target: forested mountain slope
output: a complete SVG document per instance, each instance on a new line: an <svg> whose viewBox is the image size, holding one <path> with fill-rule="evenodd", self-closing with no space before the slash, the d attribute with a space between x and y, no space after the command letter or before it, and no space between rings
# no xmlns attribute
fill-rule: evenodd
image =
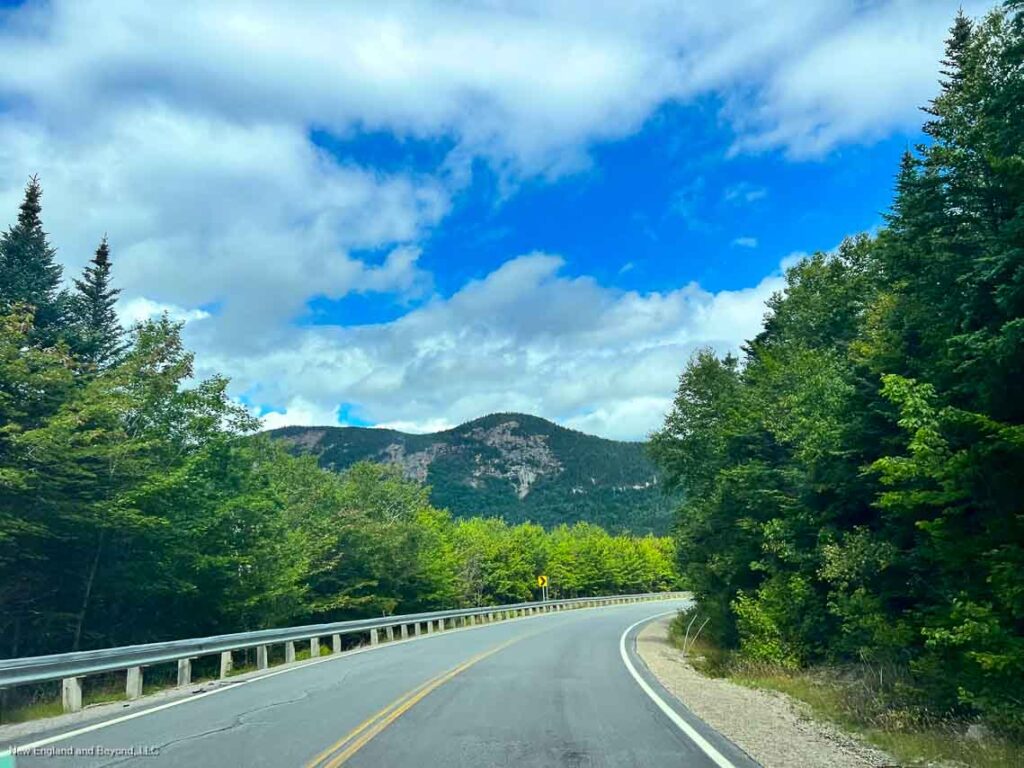
<svg viewBox="0 0 1024 768"><path fill-rule="evenodd" d="M439 433L409 434L392 430L352 427L287 427L272 431L271 436L287 443L297 452L316 454L322 467L340 471L363 459L400 465L406 476L430 484L433 504L449 508L456 516L500 516L511 522L532 521L548 526L579 521L594 522L612 530L664 533L669 528L674 502L663 494L654 464L648 459L644 443L612 441L564 428L539 417L515 413L491 414Z"/></svg>
<svg viewBox="0 0 1024 768"><path fill-rule="evenodd" d="M481 510L500 512L499 502L539 495L553 478L582 486L584 467L601 481L600 492L620 501L620 514L643 496L616 490L616 485L641 484L654 474L639 445L619 444L579 435L527 417L495 417L446 433L442 440L355 429L363 442L358 451L319 431L292 432L292 446L320 446L323 462L347 472L325 471L312 456L290 456L286 443L255 434L260 422L229 396L226 377L194 378L194 358L182 341L182 326L165 315L124 329L117 319L110 247L104 238L73 288L66 288L42 221L42 185L32 177L13 223L0 236L0 657L16 657L397 613L525 600L538 596L537 574L547 574L553 596L650 591L676 587L674 544L666 537L611 535L596 525L542 527L479 517L456 520L430 504L424 485L404 479L396 467L366 462L352 464L356 454L388 452L412 474L432 475L443 489L466 478L481 495ZM0 720L37 703L38 690L28 685L0 697ZM602 511L608 504L595 492L580 494Z"/></svg>

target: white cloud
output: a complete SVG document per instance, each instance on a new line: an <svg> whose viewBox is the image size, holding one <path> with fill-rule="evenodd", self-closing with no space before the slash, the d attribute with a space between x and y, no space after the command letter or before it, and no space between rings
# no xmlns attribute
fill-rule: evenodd
<svg viewBox="0 0 1024 768"><path fill-rule="evenodd" d="M119 301L115 307L120 323L126 327L148 320L157 318L165 314L173 321L188 323L209 318L210 313L201 309L187 309L171 304L163 304L144 297L137 297L124 301Z"/></svg>
<svg viewBox="0 0 1024 768"><path fill-rule="evenodd" d="M416 267L419 249L410 245L448 212L448 193L437 181L404 174L387 174L338 162L318 151L297 127L265 125L249 126L157 108L133 108L115 116L105 128L74 137L12 117L0 118L0 178L9 185L0 196L4 211L15 211L24 179L36 171L44 181L44 220L71 275L78 272L104 232L109 233L116 278L126 300L143 296L158 303L186 307L219 304L218 319L204 331L233 344L250 344L302 312L310 296L341 297L353 291L377 291L420 296L430 287L430 276ZM353 248L391 248L380 265L352 257Z"/></svg>
<svg viewBox="0 0 1024 768"><path fill-rule="evenodd" d="M917 108L933 94L944 33L960 0L771 0L621 4L589 0L459 3L131 2L127 0L51 0L0 12L0 211L13 212L30 173L43 177L45 222L69 272L77 273L107 231L126 318L164 310L185 321L201 370L225 372L256 402L278 408L270 423L336 420L338 402L357 402L373 420L414 425L449 424L492 410L526 410L591 426L605 434L640 436L651 427L689 350L705 342L726 350L755 331L774 276L745 291L710 294L694 284L662 293L622 293L586 277L564 277L559 259L541 254L519 257L446 299L436 298L392 323L354 328L295 328L311 297L373 292L420 299L431 296L432 276L418 266L419 250L464 190L476 161L487 163L512 190L518 180L558 176L587 166L592 146L632 135L664 104L715 95L740 153L780 149L795 157L818 157L845 143L869 141L920 124ZM345 159L347 147L367 132L400 142L420 139L451 150L434 167L385 169ZM679 191L676 213L699 228L700 177ZM324 130L340 142L338 154L325 153L310 137ZM752 186L734 199L751 203L761 194Z"/></svg>
<svg viewBox="0 0 1024 768"><path fill-rule="evenodd" d="M285 426L305 426L338 425L339 410L337 406L333 408L323 407L311 402L300 396L296 396L289 399L282 409L277 411L271 411L262 416L262 425L264 429L274 429Z"/></svg>
<svg viewBox="0 0 1024 768"><path fill-rule="evenodd" d="M731 243L734 246L746 248L756 248L758 245L758 238L747 236L741 236L732 240Z"/></svg>
<svg viewBox="0 0 1024 768"><path fill-rule="evenodd" d="M819 154L840 142L868 140L920 123L916 109L933 93L943 38L960 0L895 0L867 3L856 0L747 0L731 3L658 1L630 6L592 1L497 3L407 3L385 4L314 2L207 3L196 0L137 3L126 0L58 0L9 14L8 31L0 37L0 90L26 99L64 131L88 131L99 115L142 102L167 105L197 115L215 114L237 123L318 126L347 137L367 128L415 138L449 137L456 142L452 169L479 155L512 174L557 173L585 164L587 145L633 133L661 103L715 92L729 103L726 115L738 132L740 149L781 147L796 155ZM989 4L974 0L966 10L978 13Z"/></svg>
<svg viewBox="0 0 1024 768"><path fill-rule="evenodd" d="M722 352L735 349L759 330L766 299L783 285L777 274L746 290L710 293L693 284L665 293L622 292L599 284L591 278L566 276L561 258L537 253L514 258L481 280L471 282L447 300L436 299L390 323L371 326L292 329L291 336L270 352L249 355L235 350L207 350L200 358L213 370L231 371L236 388L253 400L288 409L278 423L285 423L301 397L298 419L314 412L331 416L321 423L335 423L338 402L359 403L360 417L394 428L425 432L445 428L493 411L527 411L610 437L641 438L660 424L683 364L694 349L708 344Z"/></svg>
<svg viewBox="0 0 1024 768"><path fill-rule="evenodd" d="M374 425L374 428L396 430L408 433L415 433L419 434L437 432L450 429L457 425L442 418L428 418L421 421L400 420L398 421L382 422Z"/></svg>
<svg viewBox="0 0 1024 768"><path fill-rule="evenodd" d="M927 4L899 3L870 7L796 49L767 77L752 105L747 99L734 97L727 113L741 133L735 147L737 151L783 147L796 157L818 156L841 142L878 140L896 128L912 128L921 121L915 109L925 104L935 92L936 63L941 53L943 34L950 21L950 9L941 3Z"/></svg>
<svg viewBox="0 0 1024 768"><path fill-rule="evenodd" d="M611 439L634 440L640 437L644 437L662 424L672 405L672 396L659 397L635 397L607 404L583 415L566 419L563 425L590 434L597 434ZM648 425L642 434L637 431L639 425Z"/></svg>
<svg viewBox="0 0 1024 768"><path fill-rule="evenodd" d="M808 253L801 251L796 251L789 254L782 259L779 267L781 272L784 273L801 262L809 256Z"/></svg>

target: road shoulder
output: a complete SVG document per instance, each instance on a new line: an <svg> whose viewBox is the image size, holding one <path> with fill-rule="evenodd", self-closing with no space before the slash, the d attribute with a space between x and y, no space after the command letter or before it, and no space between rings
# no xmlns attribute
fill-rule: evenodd
<svg viewBox="0 0 1024 768"><path fill-rule="evenodd" d="M666 616L650 623L642 629L637 638L637 653L651 672L663 686L706 723L756 760L765 768L790 768L795 765L811 768L880 768L894 765L895 761L885 753L839 730L830 724L812 720L804 706L782 694L750 689L725 680L705 677L692 668L679 650L668 643L668 626L672 616Z"/></svg>

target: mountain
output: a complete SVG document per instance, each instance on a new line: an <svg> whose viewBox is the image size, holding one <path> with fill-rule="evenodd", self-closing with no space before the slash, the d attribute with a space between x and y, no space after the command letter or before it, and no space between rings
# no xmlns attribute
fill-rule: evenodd
<svg viewBox="0 0 1024 768"><path fill-rule="evenodd" d="M393 430L355 427L284 427L268 434L289 444L294 452L316 454L322 467L339 471L362 459L400 465L406 476L430 484L433 504L450 509L457 516L500 516L511 522L531 521L548 526L579 521L591 521L614 531L668 533L676 500L665 496L655 468L645 453L645 444L609 440L568 429L536 416L514 413L496 413L477 419L449 430L428 434L409 434Z"/></svg>

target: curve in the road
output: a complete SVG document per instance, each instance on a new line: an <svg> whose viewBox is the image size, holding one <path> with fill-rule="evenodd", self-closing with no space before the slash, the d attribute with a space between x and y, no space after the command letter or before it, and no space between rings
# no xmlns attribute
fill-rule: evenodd
<svg viewBox="0 0 1024 768"><path fill-rule="evenodd" d="M17 768L125 766L215 766L219 768L302 766L329 768L412 764L419 766L610 766L710 768L750 768L757 764L687 711L656 683L632 650L637 626L665 612L663 606L636 604L549 614L440 633L273 671L250 680L80 727L40 735L21 748L52 745L79 750L75 760L54 756L18 757ZM129 746L150 750L148 756L112 756L109 750Z"/></svg>

